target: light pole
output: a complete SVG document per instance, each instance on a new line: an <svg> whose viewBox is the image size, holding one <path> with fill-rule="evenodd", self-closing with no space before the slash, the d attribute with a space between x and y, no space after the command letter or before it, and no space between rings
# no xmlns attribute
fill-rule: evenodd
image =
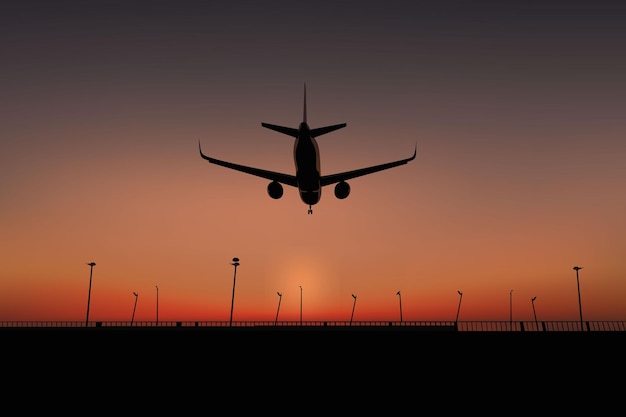
<svg viewBox="0 0 626 417"><path fill-rule="evenodd" d="M158 326L158 320L159 322L158 313L158 285L154 287L156 287L156 326Z"/></svg>
<svg viewBox="0 0 626 417"><path fill-rule="evenodd" d="M89 318L90 300L92 284L92 276L93 268L96 264L95 262L91 262L86 264L90 266L90 272L89 287L88 298L87 309L86 318L86 322L85 326L88 327Z"/></svg>
<svg viewBox="0 0 626 417"><path fill-rule="evenodd" d="M236 279L236 274L237 266L239 266L239 258L235 257L232 260L232 264L230 264L234 266L234 273L233 286L232 293L231 306L230 317L230 321L229 325L232 326L232 321L234 302L235 289Z"/></svg>
<svg viewBox="0 0 626 417"><path fill-rule="evenodd" d="M134 297L135 295L135 300L134 305L133 312L131 320L131 322L130 326L132 327L134 320L135 313L138 299L138 294L137 292L133 292Z"/></svg>
<svg viewBox="0 0 626 417"><path fill-rule="evenodd" d="M458 293L460 297L458 307L456 316L455 323L458 323L458 319L460 311L462 299L463 293L459 290L456 292Z"/></svg>
<svg viewBox="0 0 626 417"><path fill-rule="evenodd" d="M403 320L402 315L402 309L401 292L399 291L398 290L397 295L399 296L399 300L400 316L400 322L404 321Z"/></svg>
<svg viewBox="0 0 626 417"><path fill-rule="evenodd" d="M535 296L536 297L532 297L531 300L533 310L534 318L537 327L537 318L535 309L534 302L535 301L537 297Z"/></svg>
<svg viewBox="0 0 626 417"><path fill-rule="evenodd" d="M352 294L353 299L354 299L352 312L350 320L350 326L351 326L355 309L356 303L356 299L357 299L356 295Z"/></svg>
<svg viewBox="0 0 626 417"><path fill-rule="evenodd" d="M511 289L510 292L510 323L512 326L512 297L513 289Z"/></svg>
<svg viewBox="0 0 626 417"><path fill-rule="evenodd" d="M300 326L302 326L302 286L299 286L300 290Z"/></svg>
<svg viewBox="0 0 626 417"><path fill-rule="evenodd" d="M278 305L277 310L275 321L275 325L276 327L277 323L279 312L282 296L283 295L279 292L277 292L277 294L279 297Z"/></svg>
<svg viewBox="0 0 626 417"><path fill-rule="evenodd" d="M583 319L581 301L580 288L579 279L579 275L578 271L584 267L575 266L572 268L576 271L576 275L578 294L578 298L579 308L581 331L583 331Z"/></svg>

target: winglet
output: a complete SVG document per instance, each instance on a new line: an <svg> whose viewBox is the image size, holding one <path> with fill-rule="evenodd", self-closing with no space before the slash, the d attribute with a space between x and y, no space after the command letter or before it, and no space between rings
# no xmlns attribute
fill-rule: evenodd
<svg viewBox="0 0 626 417"><path fill-rule="evenodd" d="M214 159L206 155L202 152L200 140L198 142L199 151L200 155L203 159L207 160L212 163L216 163L213 161L215 161Z"/></svg>
<svg viewBox="0 0 626 417"><path fill-rule="evenodd" d="M199 139L198 144L199 148L199 152L202 158L207 159L203 153L201 149L201 144Z"/></svg>

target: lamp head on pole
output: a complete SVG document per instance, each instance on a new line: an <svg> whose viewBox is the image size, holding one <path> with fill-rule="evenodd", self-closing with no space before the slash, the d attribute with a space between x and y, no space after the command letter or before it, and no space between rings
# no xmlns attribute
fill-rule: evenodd
<svg viewBox="0 0 626 417"><path fill-rule="evenodd" d="M357 296L356 298L356 295L352 294L352 296L356 301Z"/></svg>
<svg viewBox="0 0 626 417"><path fill-rule="evenodd" d="M91 262L89 263L86 264L92 267L96 265L96 263L94 262Z"/></svg>
<svg viewBox="0 0 626 417"><path fill-rule="evenodd" d="M463 295L461 291L459 289L457 292L461 297Z"/></svg>
<svg viewBox="0 0 626 417"><path fill-rule="evenodd" d="M536 297L532 297L531 301L535 301L537 297L535 296Z"/></svg>
<svg viewBox="0 0 626 417"><path fill-rule="evenodd" d="M397 295L399 295L400 297L401 294L399 290L397 293Z"/></svg>
<svg viewBox="0 0 626 417"><path fill-rule="evenodd" d="M235 257L232 260L232 262L234 263L230 264L236 267L240 265L239 262L239 258Z"/></svg>
<svg viewBox="0 0 626 417"><path fill-rule="evenodd" d="M583 269L583 267L575 266L574 265L573 270L579 271L577 270Z"/></svg>
<svg viewBox="0 0 626 417"><path fill-rule="evenodd" d="M138 293L137 292L133 292L133 294L136 296L134 297L138 297Z"/></svg>
<svg viewBox="0 0 626 417"><path fill-rule="evenodd" d="M282 297L282 294L279 292L277 292L277 295L280 297Z"/></svg>

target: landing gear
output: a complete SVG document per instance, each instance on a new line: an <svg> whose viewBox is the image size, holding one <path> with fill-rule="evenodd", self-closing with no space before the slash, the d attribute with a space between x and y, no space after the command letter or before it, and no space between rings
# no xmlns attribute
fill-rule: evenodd
<svg viewBox="0 0 626 417"><path fill-rule="evenodd" d="M308 214L312 214L312 210L311 205L309 205Z"/></svg>

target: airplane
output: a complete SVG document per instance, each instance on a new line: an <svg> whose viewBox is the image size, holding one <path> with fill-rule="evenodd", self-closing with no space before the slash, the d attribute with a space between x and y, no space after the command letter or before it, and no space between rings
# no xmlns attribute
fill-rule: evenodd
<svg viewBox="0 0 626 417"><path fill-rule="evenodd" d="M318 203L321 199L322 187L335 184L334 192L337 199L346 199L350 193L350 187L347 180L406 164L416 158L416 147L411 157L377 165L328 175L322 175L320 167L320 154L316 138L347 126L345 123L316 128L310 128L307 122L306 87L305 83L304 94L303 119L298 129L261 122L261 126L295 138L293 153L295 168L295 175L286 174L258 168L236 164L211 157L203 153L199 142L199 151L202 158L214 164L270 180L267 190L270 197L274 199L280 199L283 195L283 184L297 188L302 202L309 206L308 214L312 214L312 206Z"/></svg>

